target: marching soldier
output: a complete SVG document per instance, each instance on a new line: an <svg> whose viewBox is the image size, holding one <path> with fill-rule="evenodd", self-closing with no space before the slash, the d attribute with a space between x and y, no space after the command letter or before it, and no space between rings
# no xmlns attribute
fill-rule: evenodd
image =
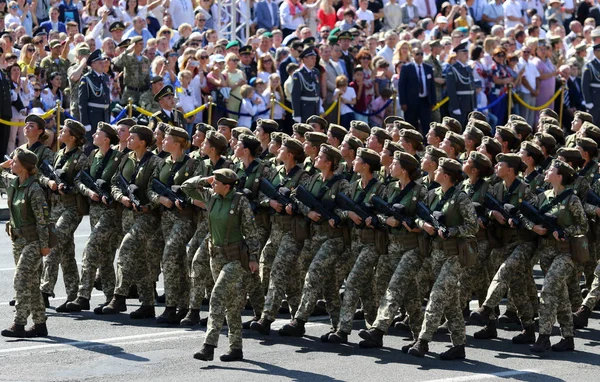
<svg viewBox="0 0 600 382"><path fill-rule="evenodd" d="M99 122L109 122L110 90L108 84L108 77L104 72L104 61L108 59L102 55L100 50L96 50L88 57L87 64L93 69L83 77L79 85L78 99L79 97L79 113L86 132L85 136L87 141L85 150L88 155L93 150L93 135L96 131Z"/></svg>
<svg viewBox="0 0 600 382"><path fill-rule="evenodd" d="M594 122L598 123L600 120L600 44L593 45L594 58L587 63L583 68L582 83L582 91L585 105L592 117Z"/></svg>
<svg viewBox="0 0 600 382"><path fill-rule="evenodd" d="M310 47L304 50L299 56L302 61L303 65L300 69L296 70L293 75L292 96L292 108L294 111L294 120L299 123L307 121L310 116L319 114L320 108L320 95L319 72L315 67L317 54L314 48Z"/></svg>
<svg viewBox="0 0 600 382"><path fill-rule="evenodd" d="M446 78L447 93L449 97L449 106L450 114L460 122L462 126L466 125L468 113L475 109L477 104L475 96L474 77L473 78L472 68L467 65L468 59L468 54L467 43L465 42L453 48L457 55L457 62L449 68Z"/></svg>
<svg viewBox="0 0 600 382"><path fill-rule="evenodd" d="M159 104L159 110L150 117L149 127L154 130L159 121L169 125L183 128L184 124L184 118L182 112L176 109L175 108L174 88L170 85L167 85L160 89L153 99Z"/></svg>
<svg viewBox="0 0 600 382"><path fill-rule="evenodd" d="M136 105L139 103L139 99L142 93L148 89L148 85L150 78L150 62L148 58L142 55L144 47L143 37L139 36L131 38L131 43L127 50L126 50L113 60L114 65L123 69L123 80L124 90L121 99L121 104L126 105L130 97Z"/></svg>

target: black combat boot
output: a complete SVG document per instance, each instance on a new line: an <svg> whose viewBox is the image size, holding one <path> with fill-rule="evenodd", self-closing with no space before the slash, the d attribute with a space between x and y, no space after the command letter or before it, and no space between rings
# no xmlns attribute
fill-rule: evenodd
<svg viewBox="0 0 600 382"><path fill-rule="evenodd" d="M115 294L109 304L103 307L102 309L102 313L105 314L115 314L121 312L127 311L126 300L126 296L119 295Z"/></svg>
<svg viewBox="0 0 600 382"><path fill-rule="evenodd" d="M189 309L185 308L182 308L178 309L176 314L177 324L181 324L180 323L187 315L189 311Z"/></svg>
<svg viewBox="0 0 600 382"><path fill-rule="evenodd" d="M249 320L242 323L242 328L245 329L250 329L250 327L253 322L257 322L260 318L261 317L254 316Z"/></svg>
<svg viewBox="0 0 600 382"><path fill-rule="evenodd" d="M480 330L474 333L474 338L479 339L494 339L498 337L497 333L496 322L492 320Z"/></svg>
<svg viewBox="0 0 600 382"><path fill-rule="evenodd" d="M89 310L90 308L89 301L90 300L83 297L77 297L74 301L68 302L67 301L66 308L71 312L79 312L83 310Z"/></svg>
<svg viewBox="0 0 600 382"><path fill-rule="evenodd" d="M155 307L151 305L142 305L136 310L131 312L130 314L130 318L133 319L141 319L154 318L155 316Z"/></svg>
<svg viewBox="0 0 600 382"><path fill-rule="evenodd" d="M417 341L413 341L413 342L409 344L402 347L401 350L403 353L407 354L410 349L415 345ZM426 352L430 351L429 350L428 344L425 344Z"/></svg>
<svg viewBox="0 0 600 382"><path fill-rule="evenodd" d="M46 323L35 324L35 322L31 327L25 330L25 337L29 338L40 337L44 337L48 336L48 332L47 328Z"/></svg>
<svg viewBox="0 0 600 382"><path fill-rule="evenodd" d="M410 332L410 318L408 315L404 315L404 317L403 319L398 321L394 324L394 328L403 331Z"/></svg>
<svg viewBox="0 0 600 382"><path fill-rule="evenodd" d="M298 319L292 319L290 323L283 326L279 331L279 336L285 336L302 337L305 333L305 321Z"/></svg>
<svg viewBox="0 0 600 382"><path fill-rule="evenodd" d="M549 339L551 335L544 335L540 334L535 344L531 347L531 351L535 353L543 353L551 349L551 344Z"/></svg>
<svg viewBox="0 0 600 382"><path fill-rule="evenodd" d="M180 325L185 326L194 326L200 323L200 310L198 309L190 309L185 317L180 321Z"/></svg>
<svg viewBox="0 0 600 382"><path fill-rule="evenodd" d="M166 307L164 311L161 315L156 318L156 324L160 324L179 325L180 321L181 320L177 320L177 312L176 307Z"/></svg>
<svg viewBox="0 0 600 382"><path fill-rule="evenodd" d="M50 306L49 299L52 295L53 298L53 295L51 294L46 293L42 292L42 296L44 301L44 304L45 308L49 308Z"/></svg>
<svg viewBox="0 0 600 382"><path fill-rule="evenodd" d="M551 346L552 351L557 352L575 351L574 350L574 338L572 337L563 337L558 343Z"/></svg>
<svg viewBox="0 0 600 382"><path fill-rule="evenodd" d="M326 333L320 336L320 340L325 343L329 342L329 335L336 332L337 330L338 329L334 327L330 327L330 330Z"/></svg>
<svg viewBox="0 0 600 382"><path fill-rule="evenodd" d="M493 311L493 310L485 305L481 307L470 313L470 321L479 325L483 325L483 326L487 325L489 321L489 317Z"/></svg>
<svg viewBox="0 0 600 382"><path fill-rule="evenodd" d="M418 339L412 347L408 350L408 354L418 357L423 358L425 355L429 350L428 345L428 341L422 340L423 339Z"/></svg>
<svg viewBox="0 0 600 382"><path fill-rule="evenodd" d="M507 310L503 315L499 316L498 321L503 324L519 324L520 320L517 313L516 312Z"/></svg>
<svg viewBox="0 0 600 382"><path fill-rule="evenodd" d="M4 337L22 338L26 338L26 334L24 325L20 325L16 324L13 323L9 328L5 329L0 332L0 335Z"/></svg>
<svg viewBox="0 0 600 382"><path fill-rule="evenodd" d="M103 313L102 309L109 304L112 299L111 300L104 302L106 303L101 304L95 308L94 308L93 312L98 315L102 315Z"/></svg>
<svg viewBox="0 0 600 382"><path fill-rule="evenodd" d="M464 359L466 358L465 351L465 345L457 345L459 346L454 346L452 347L448 350L446 352L440 353L440 360L449 360Z"/></svg>
<svg viewBox="0 0 600 382"><path fill-rule="evenodd" d="M226 353L221 355L220 358L221 361L224 362L240 361L243 360L243 353L242 349L233 349L229 348L231 349Z"/></svg>
<svg viewBox="0 0 600 382"><path fill-rule="evenodd" d="M588 320L592 312L591 311L587 306L583 305L579 307L579 309L574 313L573 314L573 322L575 329L582 329L588 326Z"/></svg>
<svg viewBox="0 0 600 382"><path fill-rule="evenodd" d="M199 360L206 361L212 361L214 358L214 350L216 346L204 344L199 352L198 352L194 354L194 358Z"/></svg>
<svg viewBox="0 0 600 382"><path fill-rule="evenodd" d="M66 300L65 302L57 307L56 307L55 311L59 313L66 313L70 312L70 311L67 306L68 302Z"/></svg>
<svg viewBox="0 0 600 382"><path fill-rule="evenodd" d="M200 321L200 326L205 327L207 327L208 317L204 317L206 318L201 318Z"/></svg>
<svg viewBox="0 0 600 382"><path fill-rule="evenodd" d="M383 346L383 337L385 333L381 330L376 328L371 328L367 330L365 329L361 329L358 334L363 340L359 342L359 347L364 348L379 348Z"/></svg>
<svg viewBox="0 0 600 382"><path fill-rule="evenodd" d="M522 332L512 338L512 342L515 344L534 344L535 342L535 325L527 325L529 326L524 326Z"/></svg>
<svg viewBox="0 0 600 382"><path fill-rule="evenodd" d="M348 338L349 334L339 330L334 333L329 334L328 339L328 343L344 344L348 342Z"/></svg>
<svg viewBox="0 0 600 382"><path fill-rule="evenodd" d="M250 325L250 329L254 331L258 332L264 335L270 335L270 331L271 325L273 321L263 318L262 318L257 321L251 323Z"/></svg>
<svg viewBox="0 0 600 382"><path fill-rule="evenodd" d="M127 299L138 299L139 297L137 286L136 284L132 284L129 289L127 297Z"/></svg>

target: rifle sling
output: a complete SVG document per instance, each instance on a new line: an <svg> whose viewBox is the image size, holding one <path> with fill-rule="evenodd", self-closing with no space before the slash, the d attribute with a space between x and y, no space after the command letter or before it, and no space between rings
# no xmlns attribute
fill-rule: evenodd
<svg viewBox="0 0 600 382"><path fill-rule="evenodd" d="M573 190L572 189L568 189L564 191L559 195L550 201L546 204L539 208L539 213L543 215L544 214L563 201L568 197L573 194Z"/></svg>

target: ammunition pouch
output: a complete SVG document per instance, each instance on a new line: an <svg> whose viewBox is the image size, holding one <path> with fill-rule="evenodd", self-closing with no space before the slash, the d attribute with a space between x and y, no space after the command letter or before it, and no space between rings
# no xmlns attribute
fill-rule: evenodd
<svg viewBox="0 0 600 382"><path fill-rule="evenodd" d="M390 240L388 232L383 230L377 229L378 230L374 230L374 236L375 248L377 252L381 255L385 255L388 254L388 248Z"/></svg>
<svg viewBox="0 0 600 382"><path fill-rule="evenodd" d="M283 215L277 214L275 215L271 215L271 222L273 225L277 225L279 227L285 232L287 232L292 231L293 221L295 217L288 215Z"/></svg>
<svg viewBox="0 0 600 382"><path fill-rule="evenodd" d="M590 259L589 250L589 246L588 237L585 235L580 235L578 236L571 237L566 241L569 243L571 256L574 262L580 264L586 263Z"/></svg>
<svg viewBox="0 0 600 382"><path fill-rule="evenodd" d="M291 221L291 231L295 241L299 242L303 242L310 237L310 226L311 228L310 222L303 218L298 216L293 218Z"/></svg>
<svg viewBox="0 0 600 382"><path fill-rule="evenodd" d="M218 246L210 245L210 251L211 257L215 257L219 255L223 256L228 262L240 261L243 268L248 271L250 270L249 265L249 252L247 244L243 241L239 241L239 242L222 246Z"/></svg>
<svg viewBox="0 0 600 382"><path fill-rule="evenodd" d="M458 244L458 239L456 238L449 238L445 240L444 239L441 243L442 249L443 250L446 257L455 256L459 254Z"/></svg>
<svg viewBox="0 0 600 382"><path fill-rule="evenodd" d="M458 254L460 263L464 267L468 267L473 265L477 262L478 252L478 242L476 236L468 236L470 237L458 239Z"/></svg>

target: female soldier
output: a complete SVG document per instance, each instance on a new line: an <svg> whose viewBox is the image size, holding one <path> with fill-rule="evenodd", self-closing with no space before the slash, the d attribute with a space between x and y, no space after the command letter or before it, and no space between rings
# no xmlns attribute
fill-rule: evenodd
<svg viewBox="0 0 600 382"><path fill-rule="evenodd" d="M411 227L407 224L385 214L377 214L378 220L390 227L388 253L380 256L376 271L376 286L379 300L379 307L376 319L369 330L361 330L358 335L365 340L358 344L364 348L382 347L383 336L391 325L400 305L413 298L411 291L417 289L408 287L411 283L415 284L415 279L422 263L423 258L426 254L420 252L418 240L420 229ZM411 217L415 215L417 203L426 197L426 187L418 182L420 174L419 162L413 155L399 151L395 151L391 169L392 176L399 180L389 185L386 192L387 196L386 200L390 206L399 203L405 207L406 217ZM422 318L420 304L416 303L418 309L412 309L409 313L411 326L416 339ZM412 304L406 304L406 308L412 308Z"/></svg>
<svg viewBox="0 0 600 382"><path fill-rule="evenodd" d="M472 238L477 233L478 227L475 211L472 203L464 192L457 189L461 176L462 167L456 160L443 158L440 162L434 178L440 184L440 188L430 191L426 198L426 204L434 211L439 211L443 213L447 230L445 234L442 229L436 230L431 223L420 218L416 219L416 224L434 238L431 243L432 249L431 255L433 272L437 277L430 294L421 331L417 341L407 352L412 355L422 357L429 351L428 345L437 329L443 314L447 319L452 341L453 347L440 355L440 359L445 360L466 358L464 350L466 337L464 321L459 300L459 291L458 284L461 276L462 266L459 260L459 240L462 239L460 245L465 245L465 239Z"/></svg>
<svg viewBox="0 0 600 382"><path fill-rule="evenodd" d="M25 148L33 152L38 158L38 163L37 168L45 159L50 163L54 163L54 152L48 147L41 143L46 140L47 136L45 132L45 122L39 115L31 114L25 118L24 134L26 141L28 142L19 147L25 150Z"/></svg>
<svg viewBox="0 0 600 382"><path fill-rule="evenodd" d="M74 233L82 219L87 212L84 206L87 202L83 196L79 194L74 186L75 177L85 164L87 158L82 149L85 142L85 127L79 122L67 118L58 140L66 146L58 152L53 163L54 170L63 170L62 178L51 178L44 176L40 177L40 183L55 192L51 196L51 221L55 222L58 241L57 245L46 258L44 262L41 290L47 307L49 305L48 300L49 296L54 296L53 290L57 280L59 265L62 270L68 300L56 308L56 312L67 312L66 302L76 300L79 283L79 274L75 257Z"/></svg>
<svg viewBox="0 0 600 382"><path fill-rule="evenodd" d="M102 283L102 290L106 297L106 301L110 301L113 297L115 280L114 261L114 246L107 245L112 239L116 225L117 213L114 203L105 196L100 195L96 190L90 188L90 184L83 182L81 177L86 175L81 173L74 181L81 194L88 196L91 201L90 206L90 223L92 230L83 253L82 264L81 284L79 288L78 297L73 301L66 302L67 311L74 312L91 309L89 303L97 270L99 270ZM99 148L91 152L82 170L86 172L97 185L100 180L107 188L101 187L102 191L110 195L110 181L117 170L123 155L120 151L114 150L110 147L118 143L119 138L115 129L107 123L99 122L97 131L93 136L93 144Z"/></svg>
<svg viewBox="0 0 600 382"><path fill-rule="evenodd" d="M148 148L154 143L153 132L146 126L134 125L130 130L130 136L128 140L128 147L132 150L121 162L111 181L111 189L114 200L123 204L124 208L122 215L122 230L125 235L120 245L117 263L116 282L113 299L93 311L98 314L114 314L127 311L126 300L131 285L136 285L142 305L130 314L131 319L151 318L155 316L154 301L154 292L152 288L153 278L150 267L151 251L157 250L149 245L149 237L157 231L159 224L158 212L149 205L148 191L150 180L161 159L154 155Z"/></svg>
<svg viewBox="0 0 600 382"><path fill-rule="evenodd" d="M350 234L352 241L348 252L353 254L356 260L346 280L344 297L340 314L340 324L337 331L326 334L327 342L340 343L346 343L352 329L354 315L359 298L362 302L366 320L369 324L373 323L376 313L376 307L373 292L373 278L380 253L375 247L375 235L383 231L376 232L371 222L363 221L355 211L343 210L340 217L343 221L349 219L353 222ZM385 197L385 186L373 175L380 170L380 159L378 153L370 149L359 148L353 164L353 171L360 175L360 179L350 184L350 189L347 196L357 204L362 205L370 200L372 196Z"/></svg>
<svg viewBox="0 0 600 382"><path fill-rule="evenodd" d="M233 170L227 169L214 170L212 177L190 179L181 186L184 192L192 198L201 200L207 205L210 241L210 265L215 284L211 294L209 313L208 328L204 343L200 351L194 354L194 358L206 361L213 360L223 322L226 315L228 325L230 350L219 358L224 362L234 361L243 359L242 344L242 327L239 307L240 301L244 296L238 287L247 271L256 272L258 268L257 258L260 247L253 215L248 199L234 190L236 183L239 179Z"/></svg>
<svg viewBox="0 0 600 382"><path fill-rule="evenodd" d="M46 256L50 253L49 242L49 220L48 208L44 193L35 178L38 159L34 153L26 149L18 148L13 155L13 159L2 163L3 169L11 168L13 175L4 170L0 174L0 185L7 190L10 215L9 233L13 243L13 256L17 261L14 279L14 285L16 296L15 314L13 323L8 329L2 330L1 335L7 337L25 337L48 336L44 303L39 290L42 256ZM31 313L34 325L25 331L28 315Z"/></svg>
<svg viewBox="0 0 600 382"><path fill-rule="evenodd" d="M175 186L180 185L195 174L199 169L197 162L184 153L190 146L188 133L182 128L171 126L166 131L166 136L163 142L163 150L171 154L155 168L151 181L153 185L148 189L148 195L151 205L155 208L160 207L161 215L161 230L165 243L162 258L162 264L165 287L166 307L164 312L157 319L157 323L165 323L177 326L188 313L189 295L189 268L186 258L186 246L196 230L193 224L193 206L187 202L187 198L182 195L179 200L174 201L158 191L154 186L157 180L170 190Z"/></svg>
<svg viewBox="0 0 600 382"><path fill-rule="evenodd" d="M537 250L540 256L540 264L545 276L541 293L540 306L539 335L537 340L531 349L532 352L541 353L551 349L558 352L574 350L574 333L572 312L567 289L567 281L574 271L574 265L572 257L572 245L582 245L572 243L576 236L585 235L588 228L588 222L580 200L571 189L565 188L574 182L576 175L575 170L566 163L556 159L546 173L545 181L552 185L552 189L544 192L538 196L536 206L541 214L549 214L556 217L558 225L564 232L565 237L560 237L558 230L553 232L541 225L537 225L525 220L526 227L541 236L540 245ZM562 338L560 342L551 347L550 338L555 318L559 321Z"/></svg>

